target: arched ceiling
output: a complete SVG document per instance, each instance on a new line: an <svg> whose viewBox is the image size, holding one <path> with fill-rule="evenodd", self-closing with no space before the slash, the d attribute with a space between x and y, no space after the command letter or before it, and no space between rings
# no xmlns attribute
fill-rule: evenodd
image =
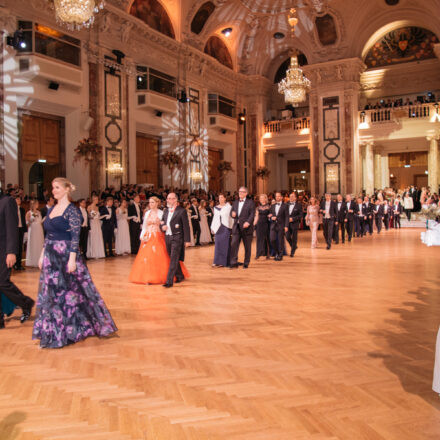
<svg viewBox="0 0 440 440"><path fill-rule="evenodd" d="M200 30L198 34L191 31L191 24L199 9L208 0L157 0L169 11L173 11L172 23L176 31L176 39L187 43L203 51L210 37L215 36L223 41L231 56L234 70L249 74L264 75L271 79L291 49L297 49L306 55L309 64L354 57L363 58L377 38L392 30L396 29L403 23L408 26L421 26L440 37L440 21L437 16L440 9L440 0L400 0L394 5L388 4L386 0L209 0L215 7L211 14L206 14L206 21L199 26ZM296 27L294 39L290 38L286 12L295 4L298 12L299 23ZM226 28L232 28L231 35L225 36L221 31ZM322 27L318 30L315 22L317 17L325 17L319 21ZM279 39L273 38L275 33L282 33L286 37ZM133 0L108 0L120 2Z"/></svg>

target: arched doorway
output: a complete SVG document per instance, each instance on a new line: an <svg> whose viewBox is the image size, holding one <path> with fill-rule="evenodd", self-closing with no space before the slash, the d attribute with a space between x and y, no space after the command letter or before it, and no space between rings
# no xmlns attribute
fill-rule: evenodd
<svg viewBox="0 0 440 440"><path fill-rule="evenodd" d="M43 193L45 189L51 190L51 183L54 178L60 175L59 170L59 164L49 164L45 163L35 162L31 166L28 172L28 190L28 194L36 197L40 200L44 199Z"/></svg>

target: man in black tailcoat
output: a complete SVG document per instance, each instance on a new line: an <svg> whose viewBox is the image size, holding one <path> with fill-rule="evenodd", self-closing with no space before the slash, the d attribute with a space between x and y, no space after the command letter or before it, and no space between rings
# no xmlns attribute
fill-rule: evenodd
<svg viewBox="0 0 440 440"><path fill-rule="evenodd" d="M184 280L184 275L181 268L180 261L184 261L185 253L185 247L188 247L191 243L190 231L187 211L178 204L177 194L170 192L167 197L167 207L164 211L161 223L161 227L165 234L165 239L167 251L170 257L170 264L166 282L163 286L167 288L172 287L174 282L179 283Z"/></svg>
<svg viewBox="0 0 440 440"><path fill-rule="evenodd" d="M16 262L16 256L18 252L19 237L18 236L18 214L17 205L14 199L1 193L0 196L0 292L4 294L9 300L22 309L23 312L20 320L23 324L30 316L34 302L31 298L24 295L15 285L10 279L11 269ZM5 327L1 302L1 294L0 297L0 329Z"/></svg>
<svg viewBox="0 0 440 440"><path fill-rule="evenodd" d="M271 205L270 210L269 217L271 221L270 226L270 240L272 248L276 251L275 261L281 261L283 258L284 248L285 250L284 241L285 234L288 230L287 205L283 203L283 198L281 192L275 192L275 201L277 202Z"/></svg>
<svg viewBox="0 0 440 440"><path fill-rule="evenodd" d="M381 204L380 200L376 200L375 206L373 210L377 231L378 235L381 232L384 213L383 205Z"/></svg>
<svg viewBox="0 0 440 440"><path fill-rule="evenodd" d="M253 236L253 225L255 214L255 205L253 201L247 198L248 192L247 188L241 187L239 190L239 199L234 201L230 214L234 221L232 229L231 250L231 263L230 268L233 269L238 267L238 254L240 241L243 241L245 249L245 257L243 267L244 269L248 268L251 256L251 248Z"/></svg>
<svg viewBox="0 0 440 440"><path fill-rule="evenodd" d="M128 207L128 212L130 238L131 252L133 254L137 254L139 249L140 243L140 235L142 223L142 215L140 205L140 195L135 195L132 203Z"/></svg>
<svg viewBox="0 0 440 440"><path fill-rule="evenodd" d="M81 225L79 243L79 248L82 255L87 260L87 255L88 237L90 229L90 224L86 207L86 200L83 198L78 201L81 214Z"/></svg>
<svg viewBox="0 0 440 440"><path fill-rule="evenodd" d="M104 245L105 253L106 257L113 257L113 245L115 229L117 228L117 223L115 210L113 207L113 197L107 197L105 204L106 205L99 208L100 214L100 218L102 221L102 230Z"/></svg>
<svg viewBox="0 0 440 440"><path fill-rule="evenodd" d="M345 229L346 209L346 205L343 201L343 198L341 194L338 194L336 203L337 209L337 215L334 227L334 234L333 238L336 244L339 244L339 229L341 232L341 239L342 243L345 243Z"/></svg>
<svg viewBox="0 0 440 440"><path fill-rule="evenodd" d="M195 245L198 246L200 245L200 237L201 233L200 220L200 215L199 211L198 202L196 198L192 198L191 200L190 211L191 220L193 232L194 233Z"/></svg>
<svg viewBox="0 0 440 440"><path fill-rule="evenodd" d="M22 257L23 247L24 235L27 231L26 216L25 209L21 206L22 200L20 196L16 196L15 201L17 205L18 211L17 210L18 220L18 252L16 256L16 262L14 266L14 270L24 270L24 267L22 265Z"/></svg>
<svg viewBox="0 0 440 440"><path fill-rule="evenodd" d="M354 201L352 199L350 194L347 194L345 203L346 207L346 216L344 220L345 230L347 231L348 241L350 242L352 238L354 230L355 213L356 205Z"/></svg>
<svg viewBox="0 0 440 440"><path fill-rule="evenodd" d="M290 257L293 257L297 248L298 231L301 221L303 218L303 207L301 202L298 202L296 193L292 192L289 197L289 203L287 204L287 208L286 225L287 229L286 234L286 238L291 248Z"/></svg>
<svg viewBox="0 0 440 440"><path fill-rule="evenodd" d="M337 208L336 203L331 198L331 194L327 193L325 195L325 199L321 202L320 207L320 211L323 216L323 230L325 239L327 243L327 250L330 250L332 242L333 232L335 222L337 218Z"/></svg>

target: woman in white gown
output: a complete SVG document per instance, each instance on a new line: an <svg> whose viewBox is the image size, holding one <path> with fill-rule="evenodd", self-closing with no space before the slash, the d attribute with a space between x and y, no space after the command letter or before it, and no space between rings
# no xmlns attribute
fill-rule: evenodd
<svg viewBox="0 0 440 440"><path fill-rule="evenodd" d="M115 243L115 251L117 255L129 254L131 253L130 234L129 230L127 204L126 200L122 200L120 205L116 211L117 225L117 229Z"/></svg>
<svg viewBox="0 0 440 440"><path fill-rule="evenodd" d="M101 222L99 213L99 209L97 205L99 200L97 196L93 196L91 205L87 209L89 215L90 223L90 229L88 237L87 258L92 259L105 258L105 252L102 231L101 226Z"/></svg>
<svg viewBox="0 0 440 440"><path fill-rule="evenodd" d="M201 230L200 237L200 244L208 244L212 242L212 239L208 222L207 217L206 205L206 201L201 199L199 211L200 217L200 226Z"/></svg>
<svg viewBox="0 0 440 440"><path fill-rule="evenodd" d="M37 199L30 202L30 209L26 215L26 223L28 227L28 237L26 253L26 266L31 267L37 267L44 243L44 235L42 223L42 216L39 210L39 203Z"/></svg>

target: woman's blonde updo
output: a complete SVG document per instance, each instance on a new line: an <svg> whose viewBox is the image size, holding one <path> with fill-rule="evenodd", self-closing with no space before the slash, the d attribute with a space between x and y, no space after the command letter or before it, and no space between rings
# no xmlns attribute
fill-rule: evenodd
<svg viewBox="0 0 440 440"><path fill-rule="evenodd" d="M57 183L67 190L69 199L71 199L71 194L76 190L76 186L71 182L67 179L63 177L57 177L52 180L52 184L55 183Z"/></svg>

